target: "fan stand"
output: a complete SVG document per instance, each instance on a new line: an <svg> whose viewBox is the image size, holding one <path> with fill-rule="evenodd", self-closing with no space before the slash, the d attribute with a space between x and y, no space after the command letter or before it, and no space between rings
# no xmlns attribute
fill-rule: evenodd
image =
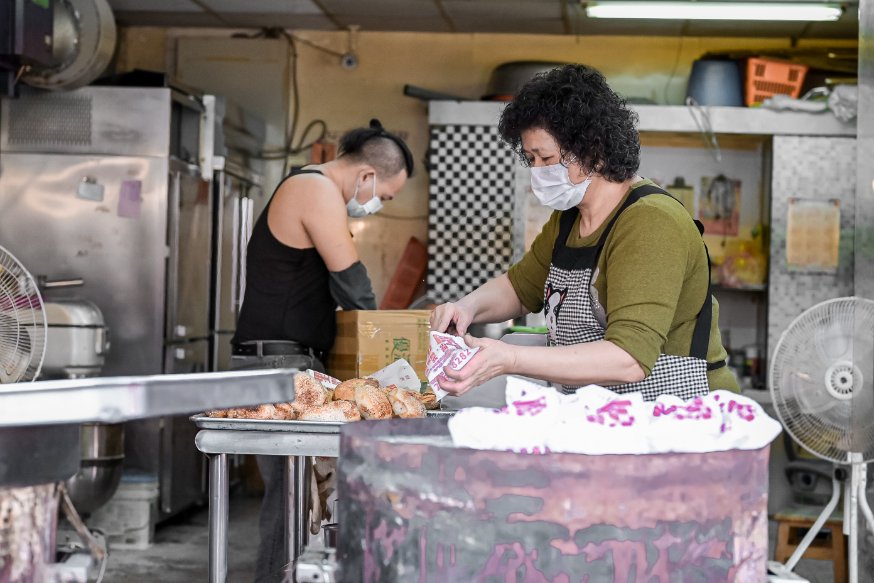
<svg viewBox="0 0 874 583"><path fill-rule="evenodd" d="M859 510L861 509L869 529L874 533L874 516L866 496L867 472L867 462L863 462L863 453L848 453L848 462L850 466L850 482L844 485L844 503L843 534L847 534L849 538L848 567L849 565L849 583L858 583L858 528ZM768 561L769 583L777 583L807 581L793 572L795 567L837 506L842 490L842 483L846 481L846 470L842 467L836 467L833 479L833 492L830 500L786 563L782 564L775 561Z"/></svg>

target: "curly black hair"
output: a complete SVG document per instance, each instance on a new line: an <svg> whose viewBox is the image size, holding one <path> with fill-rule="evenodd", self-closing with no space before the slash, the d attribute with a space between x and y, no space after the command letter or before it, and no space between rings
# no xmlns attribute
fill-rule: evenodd
<svg viewBox="0 0 874 583"><path fill-rule="evenodd" d="M519 157L523 164L529 164L522 152L521 134L528 129L543 129L555 138L560 148L563 160L579 160L585 169L593 170L610 182L622 182L633 177L638 169L640 161L640 143L637 128L637 114L627 107L626 101L612 90L601 73L584 65L575 64L562 66L537 75L522 87L515 97L502 112L499 124L501 137Z"/></svg>

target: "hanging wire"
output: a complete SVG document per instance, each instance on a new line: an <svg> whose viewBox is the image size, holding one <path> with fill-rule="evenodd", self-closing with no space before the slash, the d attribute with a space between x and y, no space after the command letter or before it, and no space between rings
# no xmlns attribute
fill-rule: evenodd
<svg viewBox="0 0 874 583"><path fill-rule="evenodd" d="M663 92L663 101L665 105L669 104L668 92L676 74L684 42L685 35L686 23L684 24L679 37L674 60L669 78L665 85Z"/></svg>
<svg viewBox="0 0 874 583"><path fill-rule="evenodd" d="M284 139L283 148L264 149L255 157L265 160L283 160L283 166L282 177L287 175L289 163L288 158L301 153L311 148L314 144L323 140L327 134L328 128L327 123L322 119L314 119L308 123L295 145L294 137L298 128L300 113L300 94L297 63L298 57L297 41L315 49L335 56L342 57L342 53L323 47L289 32L282 28L274 27L261 29L253 34L234 34L235 38L282 38L286 40L288 47L287 74L287 81L285 95L286 113ZM309 142L305 141L311 130L318 126L321 130L317 137Z"/></svg>
<svg viewBox="0 0 874 583"><path fill-rule="evenodd" d="M709 147L716 162L722 162L722 157L721 152L716 135L713 131L711 120L705 108L701 107L693 97L686 97L685 103L690 114L697 126L703 137L705 144Z"/></svg>

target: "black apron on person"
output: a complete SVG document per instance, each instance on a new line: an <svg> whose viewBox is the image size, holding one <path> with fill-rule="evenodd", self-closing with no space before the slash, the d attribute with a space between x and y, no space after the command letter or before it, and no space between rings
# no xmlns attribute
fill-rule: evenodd
<svg viewBox="0 0 874 583"><path fill-rule="evenodd" d="M597 279L598 259L615 222L624 210L645 196L656 194L671 195L654 185L644 185L632 191L607 226L594 247L570 248L566 244L579 212L576 208L563 212L560 218L560 229L553 251L552 259L544 289L544 309L548 329L547 344L551 346L564 346L604 340L607 322L604 310L599 302L593 281ZM709 284L707 295L696 322L689 356L660 354L650 374L644 381L608 387L619 394L641 392L644 400L651 401L666 393L685 399L705 395L709 392L707 355L712 316L711 290ZM563 386L564 393L573 393L580 386Z"/></svg>

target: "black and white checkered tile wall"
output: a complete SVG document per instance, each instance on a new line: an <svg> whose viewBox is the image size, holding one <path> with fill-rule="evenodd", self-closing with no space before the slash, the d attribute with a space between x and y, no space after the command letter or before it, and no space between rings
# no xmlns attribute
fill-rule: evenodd
<svg viewBox="0 0 874 583"><path fill-rule="evenodd" d="M430 140L430 163L428 259L428 296L439 302L455 300L508 269L513 256L514 174L516 159L500 139L496 126L447 125L432 126Z"/></svg>

